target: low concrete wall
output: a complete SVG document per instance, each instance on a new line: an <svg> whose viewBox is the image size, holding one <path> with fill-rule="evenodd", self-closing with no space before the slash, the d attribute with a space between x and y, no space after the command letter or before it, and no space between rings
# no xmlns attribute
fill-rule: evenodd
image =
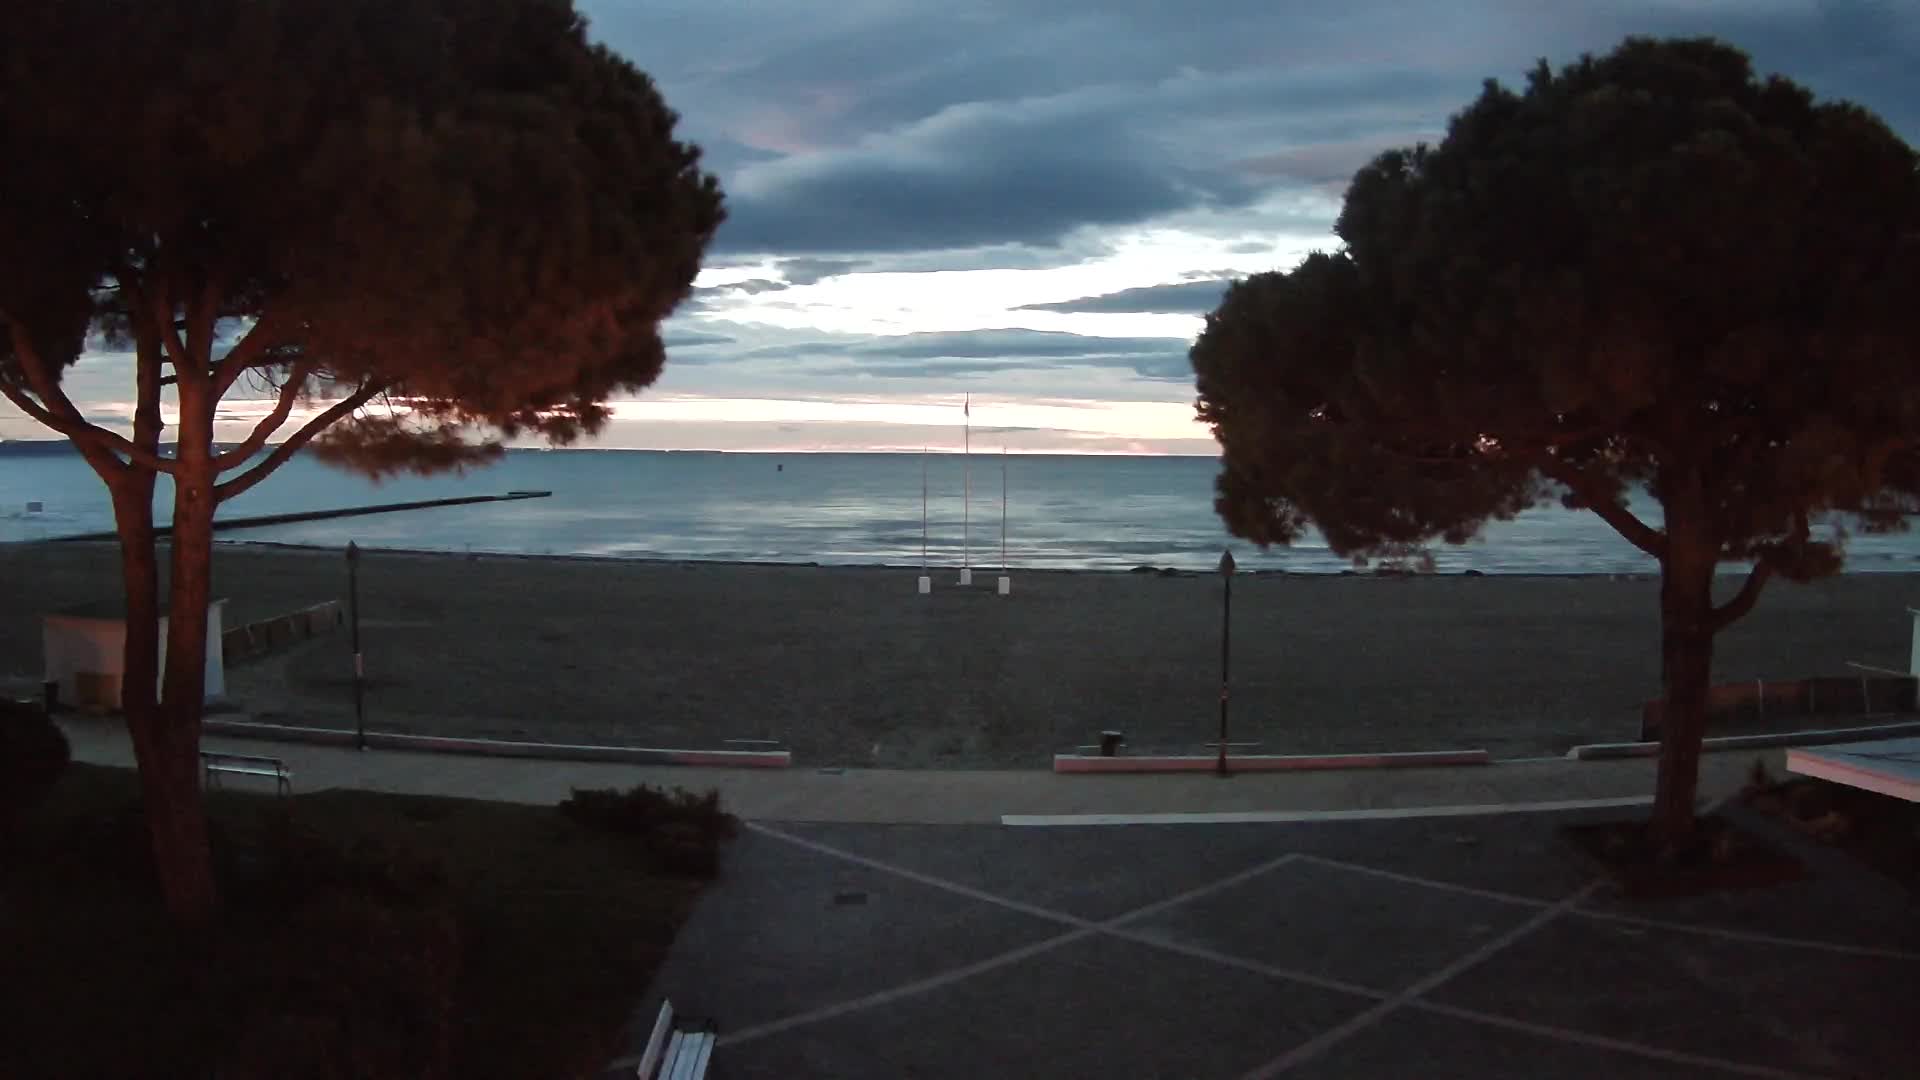
<svg viewBox="0 0 1920 1080"><path fill-rule="evenodd" d="M565 760L622 762L637 764L748 768L785 768L791 765L790 750L747 751L674 749L541 743L367 732L365 741L369 749L378 749ZM350 747L356 745L355 731L319 728L209 718L202 724L205 734Z"/></svg>
<svg viewBox="0 0 1920 1080"><path fill-rule="evenodd" d="M1920 677L1863 675L1780 681L1758 680L1710 687L1707 707L1709 730L1738 730L1741 726L1784 715L1867 715L1920 712ZM1642 708L1641 740L1658 741L1666 709L1664 700L1646 702Z"/></svg>
<svg viewBox="0 0 1920 1080"><path fill-rule="evenodd" d="M1920 719L1856 727L1715 737L1704 738L1702 746L1705 752L1834 744L1920 733ZM1565 756L1575 760L1597 760L1657 756L1661 744L1657 740L1625 743L1588 744L1572 747Z"/></svg>
<svg viewBox="0 0 1920 1080"><path fill-rule="evenodd" d="M328 601L291 613L229 629L222 636L222 650L225 663L230 664L258 658L285 646L333 631L345 621L339 601Z"/></svg>
<svg viewBox="0 0 1920 1080"><path fill-rule="evenodd" d="M1229 755L1228 763L1229 772L1263 772L1268 771L1481 765L1491 764L1491 757L1485 749L1325 755ZM1109 756L1059 754L1054 757L1053 772L1083 774L1190 772L1214 771L1218 764L1217 755L1123 755Z"/></svg>

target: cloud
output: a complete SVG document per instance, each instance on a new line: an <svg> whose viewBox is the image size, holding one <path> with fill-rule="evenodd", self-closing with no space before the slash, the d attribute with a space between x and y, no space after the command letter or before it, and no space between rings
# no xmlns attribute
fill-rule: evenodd
<svg viewBox="0 0 1920 1080"><path fill-rule="evenodd" d="M1059 0L1040 9L1006 0L946 6L812 0L756 6L752 20L690 0L664 4L586 0L598 33L656 75L693 136L715 146L734 215L717 240L722 250L796 254L921 253L1057 245L1084 229L1122 230L1211 207L1229 216L1263 193L1303 189L1337 193L1357 166L1382 149L1435 135L1489 76L1516 86L1537 57L1565 63L1583 51L1605 51L1629 33L1715 34L1753 51L1758 65L1874 107L1911 137L1920 125L1920 23L1908 0L1598 0L1556 5L1480 0L1424 8L1386 0L1218 0L1199 18L1188 8L1143 0Z"/></svg>
<svg viewBox="0 0 1920 1080"><path fill-rule="evenodd" d="M1009 357L1069 359L1095 355L1135 355L1163 353L1174 347L1184 351L1185 343L1163 338L1101 338L1062 332L1015 329L990 329L955 332L921 333L871 339L846 350L855 355L906 358Z"/></svg>
<svg viewBox="0 0 1920 1080"><path fill-rule="evenodd" d="M1183 161L1146 130L1129 123L1123 93L1095 89L1047 99L955 105L901 128L868 136L851 147L802 155L742 169L731 187L730 218L715 241L723 250L787 252L877 252L924 249L961 249L1004 243L1050 246L1082 226L1128 224L1199 205L1245 202L1256 192L1236 177Z"/></svg>
<svg viewBox="0 0 1920 1080"><path fill-rule="evenodd" d="M1106 294L1052 303L1024 305L1020 310L1031 310L1076 313L1168 313L1201 314L1213 311L1219 304L1230 281L1215 279L1134 288Z"/></svg>
<svg viewBox="0 0 1920 1080"><path fill-rule="evenodd" d="M672 329L663 334L663 343L668 349L736 343L737 339L729 335L683 329Z"/></svg>
<svg viewBox="0 0 1920 1080"><path fill-rule="evenodd" d="M1017 369L1116 368L1154 380L1190 379L1186 341L1163 338L1100 338L1061 332L1022 330L981 330L977 331L911 334L871 340L845 350L864 374L883 378L944 377L1004 372Z"/></svg>
<svg viewBox="0 0 1920 1080"><path fill-rule="evenodd" d="M786 282L794 286L804 286L814 284L827 278L851 273L868 265L863 259L808 258L790 258L781 260L778 264L779 271Z"/></svg>

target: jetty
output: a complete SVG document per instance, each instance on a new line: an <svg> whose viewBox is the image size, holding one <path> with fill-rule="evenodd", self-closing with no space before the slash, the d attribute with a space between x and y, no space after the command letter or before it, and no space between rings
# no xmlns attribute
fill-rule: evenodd
<svg viewBox="0 0 1920 1080"><path fill-rule="evenodd" d="M235 518L216 519L212 525L214 532L406 511L485 503L506 502L551 497L552 491L513 490L503 494L465 496ZM118 534L112 530L51 538L63 541L97 541L118 539ZM168 536L172 530L170 524L154 528L155 536Z"/></svg>

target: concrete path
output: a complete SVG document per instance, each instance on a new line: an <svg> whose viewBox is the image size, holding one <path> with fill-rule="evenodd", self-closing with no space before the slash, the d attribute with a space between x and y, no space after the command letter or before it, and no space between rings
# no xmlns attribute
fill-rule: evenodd
<svg viewBox="0 0 1920 1080"><path fill-rule="evenodd" d="M1710 1077L1909 1076L1920 1051L1910 989L1920 977L1920 921L1899 887L1842 858L1745 819L1805 862L1805 879L1771 888L1655 903L1630 903L1610 894L1555 832L1559 825L1619 815L1615 811L1260 825L1016 828L844 824L750 825L674 945L635 1021L633 1050L605 1074L625 1077L663 996L684 1016L717 1024L715 1074L738 1080L962 1078L1410 1078L1657 1080Z"/></svg>
<svg viewBox="0 0 1920 1080"><path fill-rule="evenodd" d="M797 766L786 770L730 770L357 750L209 736L206 749L276 756L290 764L297 793L338 787L531 803L557 803L574 788L650 785L720 790L725 806L746 820L942 824L999 823L1004 816L1199 814L1358 810L1619 799L1650 796L1656 764L1648 760L1574 762L1556 759L1494 766L1253 774L1223 780L1211 775L1058 776L1038 766L1031 770L821 770ZM113 719L69 718L62 721L78 761L130 766L131 748L123 727ZM1702 768L1702 798L1711 799L1738 790L1755 758L1764 756L1778 775L1781 755L1775 752L1707 755Z"/></svg>

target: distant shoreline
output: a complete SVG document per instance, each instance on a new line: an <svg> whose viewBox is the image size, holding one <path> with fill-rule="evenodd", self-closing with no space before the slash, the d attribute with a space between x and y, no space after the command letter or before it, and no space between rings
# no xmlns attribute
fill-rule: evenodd
<svg viewBox="0 0 1920 1080"><path fill-rule="evenodd" d="M429 559L500 560L627 565L809 569L861 571L918 571L919 563L714 559L691 557L605 555L585 553L547 553L378 546L364 543L356 545L364 553ZM1477 569L1411 572L1373 570L1245 569L1236 570L1236 577L1270 577L1398 579L1438 579L1469 578L1655 581L1657 574L1598 571L1482 571ZM1010 567L1008 573L1024 575L1085 575L1203 577L1215 576L1213 570L1141 565L1134 567ZM343 546L219 537L215 542L221 548L287 552L314 556L343 553ZM12 545L59 544L77 546L113 544L105 538L50 538L0 542L0 548ZM958 572L960 564L941 562L927 565L930 573ZM1001 566L976 562L971 568L985 577L1000 573ZM1920 573L1920 565L1914 568L1865 571L1859 573L1906 575ZM1730 568L1721 574L1745 574L1744 568Z"/></svg>
<svg viewBox="0 0 1920 1080"><path fill-rule="evenodd" d="M473 559L704 567L789 568L862 571L905 571L922 569L918 562L829 562L794 560L711 559L687 556L616 555L397 547L360 543L357 548L366 553L433 559ZM1369 569L1329 570L1243 567L1236 571L1236 578L1268 577L1398 579L1495 578L1505 580L1583 580L1654 581L1658 572L1499 570L1476 569L1417 571ZM1132 567L1010 567L1011 574L1212 577L1216 572L1209 569L1141 565ZM318 555L344 552L344 546L216 537L218 547ZM1920 576L1920 556L1915 556L1913 566L1889 563L1869 568L1846 563L1838 576ZM0 550L13 545L58 544L79 546L114 543L94 533L83 537L52 537L0 542ZM1743 577L1749 570L1741 564L1725 564L1717 572L1718 577ZM963 567L955 562L929 563L929 572L957 571ZM981 575L999 574L1001 566L976 562L971 568Z"/></svg>

